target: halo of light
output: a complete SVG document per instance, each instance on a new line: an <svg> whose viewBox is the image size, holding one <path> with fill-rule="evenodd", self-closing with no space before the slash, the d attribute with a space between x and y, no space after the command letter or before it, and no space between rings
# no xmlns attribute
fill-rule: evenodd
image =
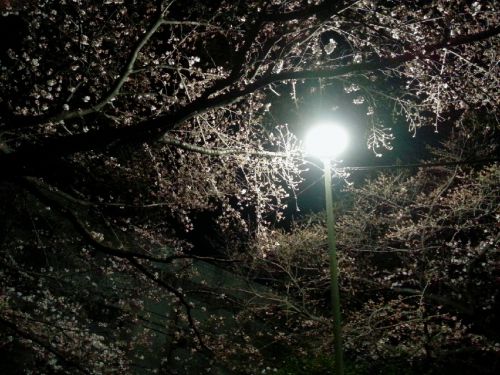
<svg viewBox="0 0 500 375"><path fill-rule="evenodd" d="M344 128L341 127L336 124L328 123L321 123L310 129L306 136L305 142L304 144L306 153L320 158L329 160L333 159L344 151L348 144L349 138L347 133Z"/></svg>

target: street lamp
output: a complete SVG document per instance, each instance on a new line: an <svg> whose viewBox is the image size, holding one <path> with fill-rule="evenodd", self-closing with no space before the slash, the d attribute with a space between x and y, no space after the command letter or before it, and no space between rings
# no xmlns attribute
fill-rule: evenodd
<svg viewBox="0 0 500 375"><path fill-rule="evenodd" d="M332 306L335 361L335 375L344 375L342 348L341 317L340 308L340 301L338 279L338 265L336 253L336 244L332 198L331 181L331 160L341 153L346 147L348 142L348 136L344 129L334 124L324 123L326 124L320 124L310 130L305 141L305 149L308 154L319 157L322 161L324 166L324 172L325 194L327 217L328 237L330 268Z"/></svg>

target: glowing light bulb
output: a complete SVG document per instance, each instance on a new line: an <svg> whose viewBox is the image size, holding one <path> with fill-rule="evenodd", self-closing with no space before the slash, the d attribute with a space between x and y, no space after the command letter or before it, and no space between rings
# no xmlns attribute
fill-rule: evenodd
<svg viewBox="0 0 500 375"><path fill-rule="evenodd" d="M330 160L333 159L345 150L349 141L347 132L341 127L335 124L323 123L312 128L308 133L305 140L305 149L308 154L324 159Z"/></svg>

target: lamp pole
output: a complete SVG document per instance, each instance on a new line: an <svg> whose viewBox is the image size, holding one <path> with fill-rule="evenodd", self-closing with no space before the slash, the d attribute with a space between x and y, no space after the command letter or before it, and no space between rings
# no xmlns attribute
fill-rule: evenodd
<svg viewBox="0 0 500 375"><path fill-rule="evenodd" d="M331 160L346 148L348 141L348 135L342 128L329 121L326 121L319 124L310 130L306 138L305 147L306 151L311 155L315 155L322 160L324 168L325 198L327 217L327 221L330 275L331 285L331 297L333 321L333 329L334 357L335 361L334 365L335 375L344 375L344 368L342 348L341 316L340 309L340 297L338 280L339 275L336 251L336 245L333 210L331 181L332 177L331 172Z"/></svg>
<svg viewBox="0 0 500 375"><path fill-rule="evenodd" d="M333 204L331 182L331 167L330 159L323 159L324 171L325 195L327 218L329 257L331 288L331 295L333 319L333 330L335 365L335 375L344 375L344 368L342 348L341 315L340 308L340 298L338 278L339 275L336 251L336 240L334 222Z"/></svg>

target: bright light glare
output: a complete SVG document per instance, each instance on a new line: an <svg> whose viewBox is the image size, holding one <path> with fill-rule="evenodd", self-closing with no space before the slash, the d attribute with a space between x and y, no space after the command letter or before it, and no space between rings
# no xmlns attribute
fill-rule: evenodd
<svg viewBox="0 0 500 375"><path fill-rule="evenodd" d="M348 142L348 136L346 131L342 128L333 124L321 124L311 129L308 133L305 140L305 149L308 154L316 156L322 159L332 159L343 152L347 146Z"/></svg>

